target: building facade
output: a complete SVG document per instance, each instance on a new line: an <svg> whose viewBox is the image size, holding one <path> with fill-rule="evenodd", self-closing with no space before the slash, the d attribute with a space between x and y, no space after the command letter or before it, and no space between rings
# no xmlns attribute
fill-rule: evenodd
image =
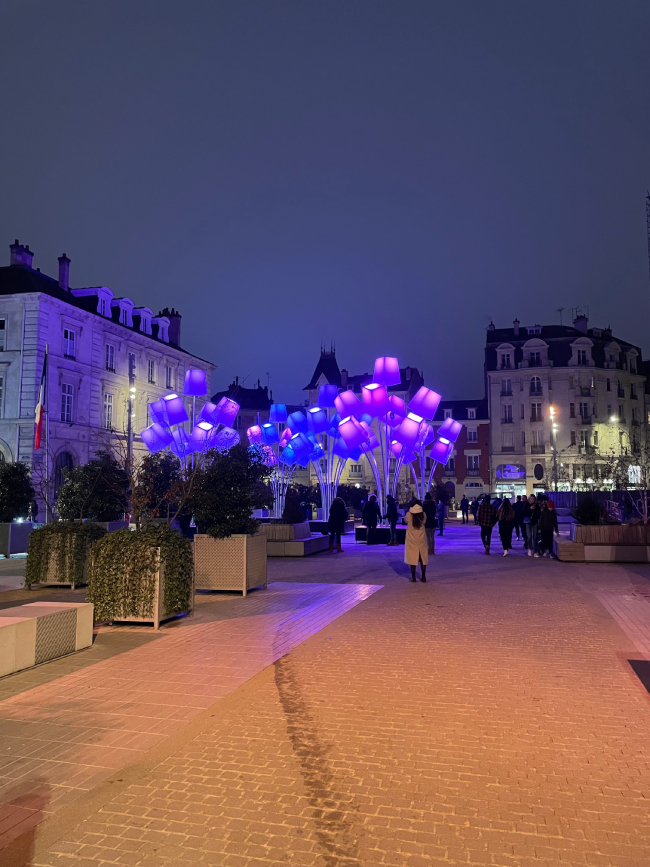
<svg viewBox="0 0 650 867"><path fill-rule="evenodd" d="M464 495L470 499L491 491L490 462L490 422L486 399L445 401L443 398L432 423L436 433L440 425L448 417L461 422L463 426L451 457L445 466L438 464L434 471L434 482L445 487L458 504Z"/></svg>
<svg viewBox="0 0 650 867"><path fill-rule="evenodd" d="M0 458L6 461L23 460L42 471L46 458L50 465L50 477L55 490L63 481L63 470L88 461L98 450L124 442L127 425L127 406L131 396L135 453L146 451L138 433L149 424L148 404L173 390L182 394L185 372L189 367L205 370L209 382L214 365L183 350L180 345L181 314L166 309L156 315L147 307L137 307L129 297L116 297L108 287L71 289L69 285L69 258L60 256L58 281L32 268L33 253L17 241L11 245L10 266L0 268ZM44 441L38 451L34 451L35 413L47 344L49 353L46 405L49 428L49 452L46 456ZM129 377L130 366L134 375L131 384ZM187 403L191 414L191 397Z"/></svg>
<svg viewBox="0 0 650 867"><path fill-rule="evenodd" d="M528 494L544 489L566 490L601 484L607 486L608 463L614 458L643 446L646 438L645 384L640 348L614 337L610 328L589 328L587 316L577 316L572 326L521 326L517 319L511 328L488 327L485 355L486 390L490 420L491 483L493 490L503 493Z"/></svg>

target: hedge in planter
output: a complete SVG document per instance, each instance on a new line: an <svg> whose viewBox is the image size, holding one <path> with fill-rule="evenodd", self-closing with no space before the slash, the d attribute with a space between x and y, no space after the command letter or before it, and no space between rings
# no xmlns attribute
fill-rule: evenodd
<svg viewBox="0 0 650 867"><path fill-rule="evenodd" d="M155 620L154 604L156 593L157 553L158 547L163 568L162 604L164 618L188 611L192 608L193 570L192 544L179 533L166 527L150 526L136 533L125 529L108 534L92 547L87 600L95 605L95 620L108 621L138 619Z"/></svg>
<svg viewBox="0 0 650 867"><path fill-rule="evenodd" d="M79 523L57 522L32 531L30 535L25 577L25 585L30 588L32 584L57 582L70 584L74 586L85 582L85 570L90 546L106 534L106 529L92 523Z"/></svg>

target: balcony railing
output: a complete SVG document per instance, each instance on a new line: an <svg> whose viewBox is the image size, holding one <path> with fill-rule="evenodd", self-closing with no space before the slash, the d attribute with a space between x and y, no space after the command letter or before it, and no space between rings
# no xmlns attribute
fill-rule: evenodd
<svg viewBox="0 0 650 867"><path fill-rule="evenodd" d="M444 476L442 477L454 477L455 475L455 467L444 467L442 475Z"/></svg>
<svg viewBox="0 0 650 867"><path fill-rule="evenodd" d="M595 446L582 443L578 444L578 452L581 454L590 455L594 455L596 452L596 448Z"/></svg>
<svg viewBox="0 0 650 867"><path fill-rule="evenodd" d="M631 391L630 396L630 397L632 400L636 400L638 399L638 395L636 391Z"/></svg>
<svg viewBox="0 0 650 867"><path fill-rule="evenodd" d="M623 388L618 388L617 391L617 396L620 398L625 398L625 392Z"/></svg>
<svg viewBox="0 0 650 867"><path fill-rule="evenodd" d="M591 388L589 387L580 387L579 392L580 390L580 396L584 397L588 397L591 396Z"/></svg>
<svg viewBox="0 0 650 867"><path fill-rule="evenodd" d="M592 420L592 416L589 414L581 414L578 418L578 424L591 424Z"/></svg>
<svg viewBox="0 0 650 867"><path fill-rule="evenodd" d="M641 423L640 420L636 419L632 419L631 421L631 425L634 426L640 426Z"/></svg>
<svg viewBox="0 0 650 867"><path fill-rule="evenodd" d="M544 444L540 445L534 445L534 444L530 446L530 453L533 454L545 454L545 446Z"/></svg>
<svg viewBox="0 0 650 867"><path fill-rule="evenodd" d="M501 450L504 454L505 453L515 452L515 448L514 445L512 446L502 446Z"/></svg>
<svg viewBox="0 0 650 867"><path fill-rule="evenodd" d="M543 420L541 416L536 414L531 414L530 418L530 422L542 422Z"/></svg>
<svg viewBox="0 0 650 867"><path fill-rule="evenodd" d="M76 360L76 355L74 354L64 353L64 358L70 360Z"/></svg>
<svg viewBox="0 0 650 867"><path fill-rule="evenodd" d="M109 364L106 365L106 370L110 372L116 372L116 370L114 366Z"/></svg>
<svg viewBox="0 0 650 867"><path fill-rule="evenodd" d="M543 390L540 386L540 388L533 388L531 387L529 391L529 395L532 396L543 396Z"/></svg>
<svg viewBox="0 0 650 867"><path fill-rule="evenodd" d="M479 468L468 468L466 472L467 477L468 476L477 477L481 474Z"/></svg>
<svg viewBox="0 0 650 867"><path fill-rule="evenodd" d="M502 388L501 392L501 396L512 396L512 389L508 389L506 390Z"/></svg>

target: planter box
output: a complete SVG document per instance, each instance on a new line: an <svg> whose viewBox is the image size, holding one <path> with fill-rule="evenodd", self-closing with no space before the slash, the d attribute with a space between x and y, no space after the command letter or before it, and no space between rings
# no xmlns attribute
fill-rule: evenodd
<svg viewBox="0 0 650 867"><path fill-rule="evenodd" d="M47 571L38 582L39 586L48 586L69 587L73 589L78 586L85 586L88 582L88 552L89 544L86 550L86 554L82 576L80 581L66 580L61 581L57 579L58 571L58 563L62 544L72 544L74 540L65 536L54 536L50 538L47 565ZM66 578L70 579L69 573Z"/></svg>
<svg viewBox="0 0 650 867"><path fill-rule="evenodd" d="M65 603L37 602L0 610L0 677L74 652L83 648L91 646L93 634L93 605L88 603Z"/></svg>
<svg viewBox="0 0 650 867"><path fill-rule="evenodd" d="M240 591L245 597L249 589L267 585L267 536L262 531L254 535L236 534L224 539L215 539L205 534L197 534L194 538L195 589L200 590L227 591ZM285 527L290 530L295 525L265 525L265 527Z"/></svg>
<svg viewBox="0 0 650 867"><path fill-rule="evenodd" d="M632 525L628 524L616 525L589 525L571 524L570 529L570 541L581 543L585 545L623 545L627 546L640 545L650 545L650 525Z"/></svg>
<svg viewBox="0 0 650 867"><path fill-rule="evenodd" d="M6 557L16 554L21 554L27 552L29 537L33 529L33 522L12 522L10 523L0 523L0 553Z"/></svg>
<svg viewBox="0 0 650 867"><path fill-rule="evenodd" d="M266 536L267 540L280 541L288 541L307 538L311 535L311 531L309 521L297 524L281 524L277 523L260 525L260 532Z"/></svg>

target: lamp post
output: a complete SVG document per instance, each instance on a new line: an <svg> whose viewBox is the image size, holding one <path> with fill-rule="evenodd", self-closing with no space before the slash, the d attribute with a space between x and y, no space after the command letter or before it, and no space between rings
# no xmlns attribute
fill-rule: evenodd
<svg viewBox="0 0 650 867"><path fill-rule="evenodd" d="M557 457L557 434L558 426L555 420L555 409L552 404L549 411L551 420L552 432L553 465L553 479L554 491L557 491L558 480Z"/></svg>

